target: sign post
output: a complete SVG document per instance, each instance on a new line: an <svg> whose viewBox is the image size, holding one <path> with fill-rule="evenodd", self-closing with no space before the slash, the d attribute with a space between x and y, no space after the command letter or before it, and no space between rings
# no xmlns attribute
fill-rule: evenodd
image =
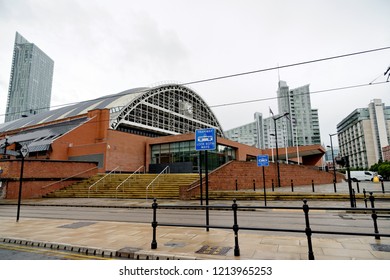
<svg viewBox="0 0 390 280"><path fill-rule="evenodd" d="M205 172L206 194L206 231L209 231L209 197L208 190L209 192L208 179L208 151L211 150L215 150L216 148L216 132L215 128L207 128L205 129L197 129L195 132L195 147L196 151L205 151L205 157L204 155L205 163Z"/></svg>
<svg viewBox="0 0 390 280"><path fill-rule="evenodd" d="M21 161L21 170L19 184L19 191L18 200L17 215L16 222L20 221L19 220L20 212L21 199L22 193L23 172L24 168L24 160L26 156L27 158L29 151L27 145L25 145L21 148L20 153L22 158Z"/></svg>
<svg viewBox="0 0 390 280"><path fill-rule="evenodd" d="M202 169L202 151L199 151L199 170L200 186L200 204L203 205L203 186Z"/></svg>
<svg viewBox="0 0 390 280"><path fill-rule="evenodd" d="M216 148L216 132L215 128L208 128L204 129L197 129L195 132L195 145L196 151L200 151L215 150Z"/></svg>
<svg viewBox="0 0 390 280"><path fill-rule="evenodd" d="M264 202L265 206L267 206L266 195L265 177L265 166L269 167L269 156L267 155L258 155L257 158L257 166L262 167L263 178L263 182L264 198Z"/></svg>

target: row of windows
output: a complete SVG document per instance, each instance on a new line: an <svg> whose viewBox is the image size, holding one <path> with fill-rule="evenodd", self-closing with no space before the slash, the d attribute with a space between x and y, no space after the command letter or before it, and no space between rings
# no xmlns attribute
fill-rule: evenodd
<svg viewBox="0 0 390 280"><path fill-rule="evenodd" d="M153 145L151 148L151 164L167 164L181 162L192 162L194 171L197 171L200 163L203 166L204 163L199 161L199 152L195 150L195 141L182 141L184 142L179 142ZM217 150L208 152L208 166L209 170L213 170L231 160L236 159L236 154L235 149L222 145L217 144Z"/></svg>
<svg viewBox="0 0 390 280"><path fill-rule="evenodd" d="M162 134L158 134L156 133L143 130L138 129L131 127L129 127L121 126L116 129L119 131L120 131L133 134L150 137L158 137L162 136Z"/></svg>

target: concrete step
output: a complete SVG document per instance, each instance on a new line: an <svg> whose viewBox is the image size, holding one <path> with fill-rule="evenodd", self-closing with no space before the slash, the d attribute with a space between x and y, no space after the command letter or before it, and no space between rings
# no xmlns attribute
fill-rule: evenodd
<svg viewBox="0 0 390 280"><path fill-rule="evenodd" d="M83 181L49 194L45 196L53 198L56 197L104 197L139 198L144 198L147 196L152 196L158 198L179 198L179 187L184 185L188 186L200 177L196 174L167 174L160 177L159 181L150 186L148 190L146 190L147 186L156 178L157 174L138 174L129 179L128 180L129 174L118 174L107 176L107 178L93 186L94 183L101 179L104 176L100 174ZM123 181L124 183L120 186Z"/></svg>

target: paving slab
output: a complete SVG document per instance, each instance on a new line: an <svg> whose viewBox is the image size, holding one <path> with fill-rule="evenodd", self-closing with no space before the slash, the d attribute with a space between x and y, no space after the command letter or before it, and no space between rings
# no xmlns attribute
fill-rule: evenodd
<svg viewBox="0 0 390 280"><path fill-rule="evenodd" d="M84 253L135 259L204 259L227 260L308 260L308 247L306 237L291 236L286 233L280 233L273 235L250 232L240 230L238 236L239 242L240 256L234 256L235 238L233 231L218 229L210 229L210 231L200 228L168 227L158 227L156 239L158 244L157 249L151 250L152 232L151 223L139 223L96 221L79 221L63 219L25 218L16 223L14 218L0 217L0 242L24 244L28 246L35 246L59 248ZM357 236L347 237L334 236L330 238L317 237L313 236L312 241L315 259L328 260L350 260L354 259L375 260L390 260L390 238L382 237L379 241L372 237L361 237ZM136 200L126 199L99 199L78 198L74 199L36 199L22 200L22 204L98 207L124 207L151 208L152 200L140 199ZM309 205L319 207L349 207L349 201L329 200L309 200ZM158 200L161 205L200 205L200 201ZM302 206L302 200L294 201L268 201L268 206ZM359 187L369 190L380 192L382 185L364 181ZM334 192L333 184L316 187L316 192L329 193ZM238 205L249 206L263 206L264 201L252 201L238 201ZM296 192L313 195L311 186L303 186L294 188ZM345 182L338 184L337 193L348 193L348 186ZM390 200L377 200L376 205L380 207L389 208ZM232 201L211 201L215 205L231 205ZM0 204L17 204L15 200L0 199ZM390 197L390 182L386 182L386 196ZM290 188L279 188L279 192L288 192ZM358 207L364 207L363 201L359 201Z"/></svg>
<svg viewBox="0 0 390 280"><path fill-rule="evenodd" d="M234 233L224 230L212 229L208 232L203 229L196 228L162 227L157 229L157 239L158 245L156 250L151 250L152 232L151 224L95 221L81 224L71 220L25 218L19 222L15 222L14 218L0 217L0 241L4 242L30 244L34 243L43 246L58 248L59 247L77 251L106 255L111 254L136 259L197 259L242 260L255 259L278 260L308 260L307 243L304 238L287 236L266 236L259 234L241 232L239 236L240 256L234 256ZM390 248L390 238L383 238L379 241L371 237L350 237L346 238L312 238L314 256L319 259L353 259L376 260L390 260ZM384 250L380 251L380 244Z"/></svg>

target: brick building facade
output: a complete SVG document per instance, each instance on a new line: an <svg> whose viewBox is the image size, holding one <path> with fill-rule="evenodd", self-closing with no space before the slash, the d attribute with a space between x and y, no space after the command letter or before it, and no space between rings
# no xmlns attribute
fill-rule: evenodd
<svg viewBox="0 0 390 280"><path fill-rule="evenodd" d="M147 171L162 165L186 165L184 172L196 172L200 163L199 154L194 147L195 129L210 127L216 128L217 140L217 150L210 152L210 161L214 169L230 161L255 161L258 154L267 154L271 157L275 150L263 150L225 139L221 127L211 111L200 97L187 88L177 85L165 85L150 89L136 89L59 109L5 124L0 126L0 152L3 158L1 165L11 165L21 146L28 146L29 152L26 163L36 176L40 177L39 165L43 164L40 170L48 170L47 176L40 181L49 180L52 173L52 180L58 180L78 174L88 169L85 165L91 164L96 167L89 175L98 172L104 173L113 170L124 172L133 172L143 165ZM319 145L287 149L279 149L279 160L292 159L299 154L300 162L305 165L319 165L325 150ZM13 182L15 175L8 166L1 174L2 181ZM38 187L32 186L30 196L41 195L43 183ZM30 179L28 184L34 185Z"/></svg>

